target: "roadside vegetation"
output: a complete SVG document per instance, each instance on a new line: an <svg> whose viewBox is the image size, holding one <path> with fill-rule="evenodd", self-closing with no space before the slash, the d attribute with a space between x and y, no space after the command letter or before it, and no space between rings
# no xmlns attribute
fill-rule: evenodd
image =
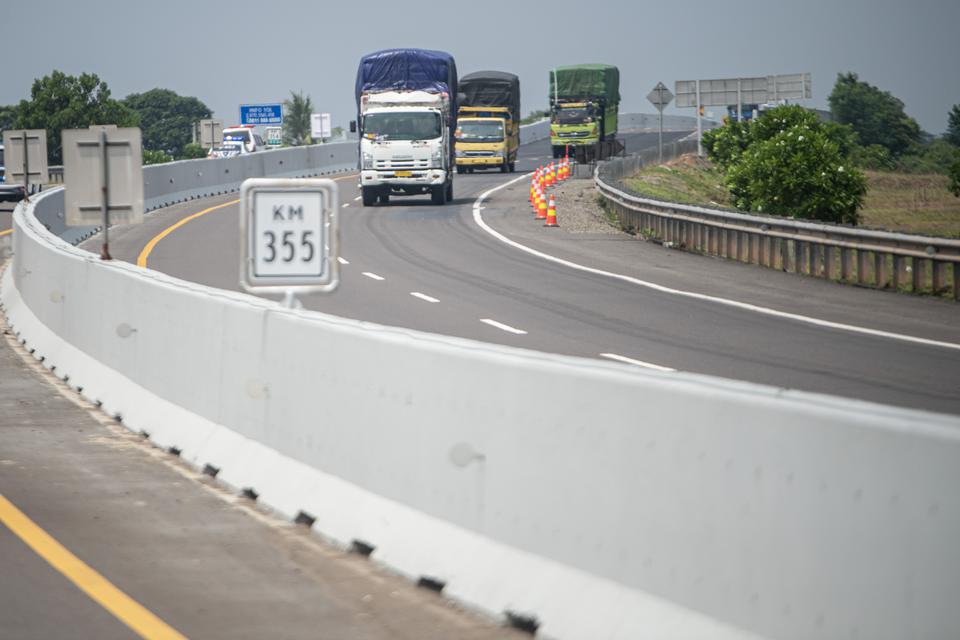
<svg viewBox="0 0 960 640"><path fill-rule="evenodd" d="M703 135L707 159L681 158L660 167L649 167L625 181L632 190L650 197L684 203L735 208L746 211L960 238L960 105L954 105L948 116L948 131L942 138L928 135L905 113L902 101L851 74L840 74L829 100L834 121L824 123L811 112L799 106L783 106L764 112L758 119L744 123L730 122Z"/></svg>

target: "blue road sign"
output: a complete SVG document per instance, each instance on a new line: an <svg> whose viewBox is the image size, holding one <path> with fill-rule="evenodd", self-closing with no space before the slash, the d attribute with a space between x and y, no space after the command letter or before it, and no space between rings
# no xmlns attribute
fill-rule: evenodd
<svg viewBox="0 0 960 640"><path fill-rule="evenodd" d="M274 104L240 105L240 112L241 124L246 125L281 125L283 121L281 104L278 103Z"/></svg>

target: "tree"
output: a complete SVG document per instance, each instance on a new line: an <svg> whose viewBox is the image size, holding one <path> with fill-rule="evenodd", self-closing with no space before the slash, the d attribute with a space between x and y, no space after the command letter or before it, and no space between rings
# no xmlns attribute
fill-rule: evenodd
<svg viewBox="0 0 960 640"><path fill-rule="evenodd" d="M8 130L16 123L17 115L17 107L14 105L10 105L6 106L0 106L0 131Z"/></svg>
<svg viewBox="0 0 960 640"><path fill-rule="evenodd" d="M202 119L210 118L212 114L211 110L197 98L181 96L171 90L156 88L143 93L132 94L123 99L123 103L139 115L144 149L164 152L175 157L181 157L184 147L192 141L194 123Z"/></svg>
<svg viewBox="0 0 960 640"><path fill-rule="evenodd" d="M839 123L851 125L858 136L860 144L867 146L875 144L883 146L894 156L899 156L910 149L912 145L921 141L921 130L916 121L904 112L904 103L888 92L860 80L855 73L839 74L835 85L828 99L832 113Z"/></svg>
<svg viewBox="0 0 960 640"><path fill-rule="evenodd" d="M954 104L948 115L948 126L947 131L944 137L949 142L955 146L960 147L960 104Z"/></svg>
<svg viewBox="0 0 960 640"><path fill-rule="evenodd" d="M950 180L949 189L956 197L960 198L960 152L958 152L955 160L949 168L948 172Z"/></svg>
<svg viewBox="0 0 960 640"><path fill-rule="evenodd" d="M284 143L297 146L310 142L311 116L313 109L312 99L308 96L304 96L303 92L296 93L291 91L291 98L284 101L285 112L283 125L284 133Z"/></svg>
<svg viewBox="0 0 960 640"><path fill-rule="evenodd" d="M84 128L97 124L114 124L120 127L139 126L137 114L118 101L111 98L109 87L94 74L83 73L79 76L70 76L58 71L54 71L49 75L36 80L31 87L31 100L21 100L17 108L16 128L33 129L46 129L50 162L55 165L62 163L61 131L65 129Z"/></svg>
<svg viewBox="0 0 960 640"><path fill-rule="evenodd" d="M162 163L171 162L174 158L162 151L156 150L142 149L142 161L143 165L160 164Z"/></svg>

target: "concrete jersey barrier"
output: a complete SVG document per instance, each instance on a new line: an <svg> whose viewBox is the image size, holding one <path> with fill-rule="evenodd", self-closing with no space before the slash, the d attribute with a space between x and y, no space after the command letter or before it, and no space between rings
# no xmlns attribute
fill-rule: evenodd
<svg viewBox="0 0 960 640"><path fill-rule="evenodd" d="M536 620L547 638L705 637L849 638L957 637L960 628L960 424L957 418L680 373L668 374L427 334L281 307L271 301L197 285L120 262L103 262L50 233L38 220L56 213L59 191L18 206L14 216L14 260L0 280L0 296L10 325L37 357L132 430L147 432L160 447L176 446L187 461L220 469L218 478L237 488L253 488L266 503L291 517L303 510L316 518L315 528L346 545L356 540L374 547L373 557L414 578L428 577L445 585L444 593L490 610ZM531 393L531 380L551 393Z"/></svg>

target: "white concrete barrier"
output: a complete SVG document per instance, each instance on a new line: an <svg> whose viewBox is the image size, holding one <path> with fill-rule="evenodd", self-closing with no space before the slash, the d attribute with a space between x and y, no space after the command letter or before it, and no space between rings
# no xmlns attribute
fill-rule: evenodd
<svg viewBox="0 0 960 640"><path fill-rule="evenodd" d="M33 217L57 194L44 194L14 213L14 260L3 276L0 296L10 325L43 362L134 431L146 431L158 445L178 448L190 462L220 468L219 478L238 488L252 488L270 505L291 517L303 510L316 518L315 528L345 544L357 539L374 547L373 557L415 578L425 576L446 583L444 592L496 613L509 611L538 620L541 635L564 638L947 638L960 633L960 422L956 418L685 374L667 374L444 337L279 307L270 301L192 284L121 262L105 263L50 234Z"/></svg>

